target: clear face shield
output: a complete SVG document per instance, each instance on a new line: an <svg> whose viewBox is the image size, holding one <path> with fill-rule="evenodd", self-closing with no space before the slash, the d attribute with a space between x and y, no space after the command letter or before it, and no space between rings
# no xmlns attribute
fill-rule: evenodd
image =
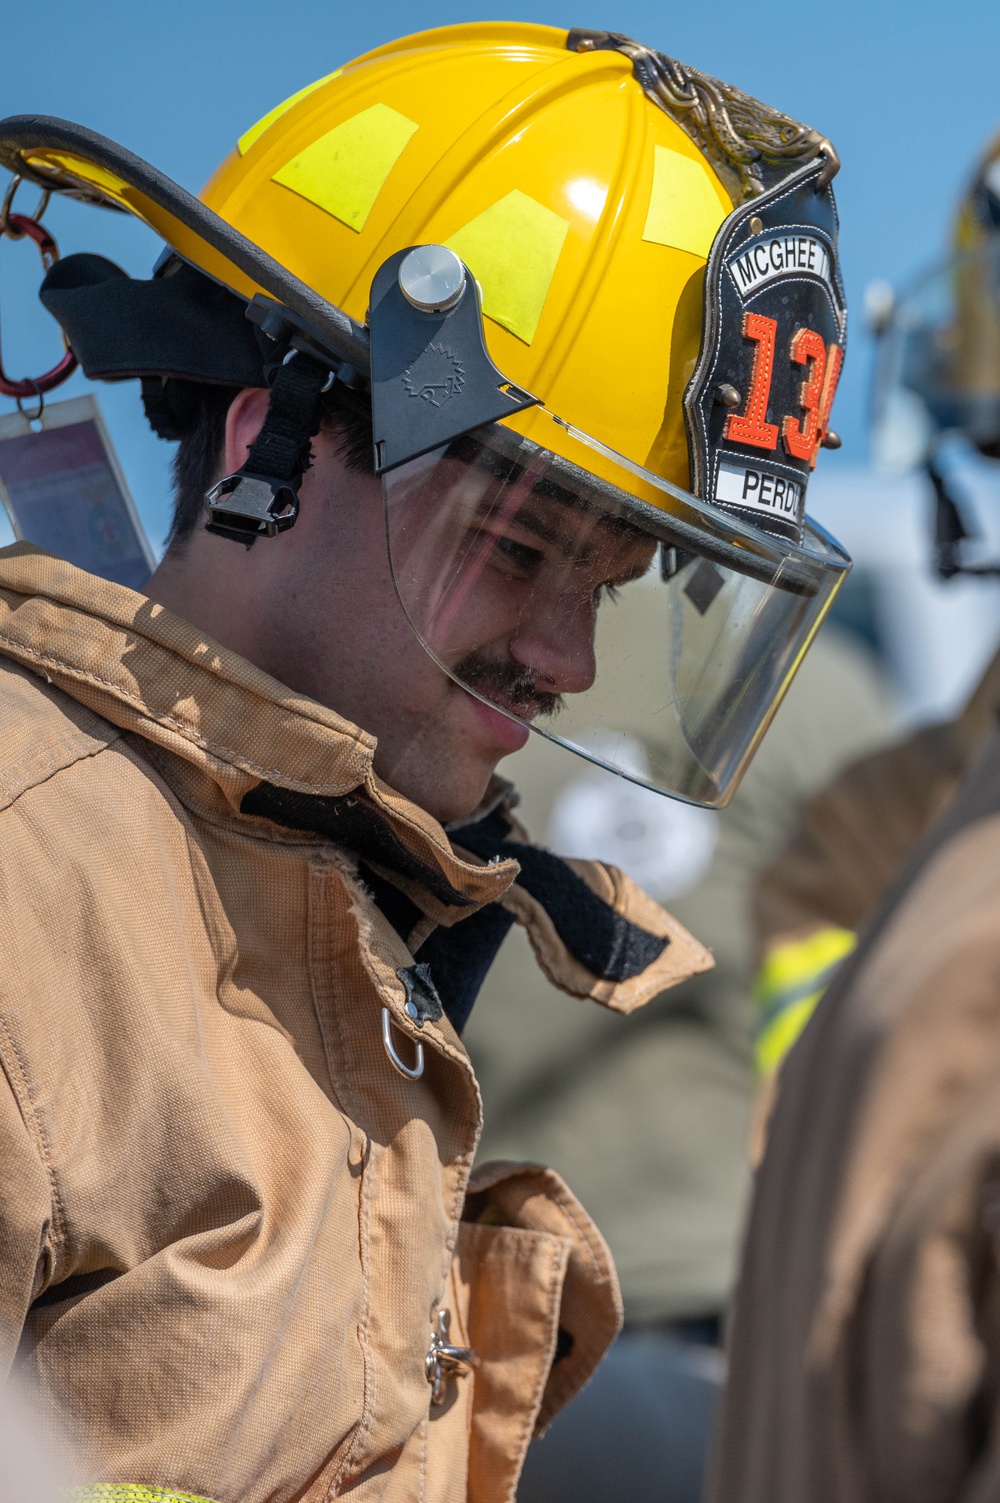
<svg viewBox="0 0 1000 1503"><path fill-rule="evenodd" d="M421 247L392 256L376 274L371 297L372 391L377 467L382 476L388 557L399 602L420 643L446 675L472 695L499 743L514 751L532 730L631 780L694 804L718 807L728 802L851 564L838 544L803 514L806 486L823 440L843 353L845 317L836 253L836 215L821 161L731 214L717 236L706 273L705 334L684 403L694 483L706 501L612 451L504 380L486 352L475 284L456 256L440 247ZM635 744L647 751L645 766L636 765Z"/></svg>
<svg viewBox="0 0 1000 1503"><path fill-rule="evenodd" d="M693 803L716 806L727 802L850 565L828 534L809 522L801 547L726 515L609 452L538 407L530 413L531 441L517 433L510 420L485 426L387 473L382 480L391 571L400 603L420 642L446 674L480 700L487 714L500 715L627 777ZM639 738L648 750L644 777L636 771L631 749ZM581 464L570 462L554 449L577 448Z"/></svg>
<svg viewBox="0 0 1000 1503"><path fill-rule="evenodd" d="M1000 572L993 559L1000 548L1000 506L1000 293L1000 233L994 233L923 277L893 303L882 323L874 392L873 457L881 472L894 475L923 465L929 474L936 500L935 529L938 569L946 577L959 572L989 574Z"/></svg>

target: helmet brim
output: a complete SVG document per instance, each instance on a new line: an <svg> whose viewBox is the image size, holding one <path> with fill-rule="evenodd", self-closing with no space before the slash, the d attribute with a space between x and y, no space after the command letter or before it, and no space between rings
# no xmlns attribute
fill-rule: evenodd
<svg viewBox="0 0 1000 1503"><path fill-rule="evenodd" d="M247 301L261 293L285 306L308 324L312 335L340 361L346 361L366 375L369 368L368 338L366 329L321 296L184 188L136 154L84 126L54 117L22 115L0 120L0 165L43 188L133 215L151 228L182 258Z"/></svg>

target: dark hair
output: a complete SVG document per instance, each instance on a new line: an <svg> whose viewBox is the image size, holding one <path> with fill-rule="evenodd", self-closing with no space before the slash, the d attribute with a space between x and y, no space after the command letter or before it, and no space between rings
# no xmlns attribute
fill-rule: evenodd
<svg viewBox="0 0 1000 1503"><path fill-rule="evenodd" d="M186 541L205 515L204 494L218 478L224 449L226 417L240 387L174 380L170 382L172 407L184 407L185 428L173 460L174 510L166 546L168 550ZM321 399L321 427L334 436L349 469L370 475L373 471L373 448L371 414L368 402L338 382Z"/></svg>

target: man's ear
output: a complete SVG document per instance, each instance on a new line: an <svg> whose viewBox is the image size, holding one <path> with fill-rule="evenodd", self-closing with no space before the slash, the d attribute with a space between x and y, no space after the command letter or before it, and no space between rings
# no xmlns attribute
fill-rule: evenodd
<svg viewBox="0 0 1000 1503"><path fill-rule="evenodd" d="M257 437L263 425L269 404L269 392L263 389L249 387L241 390L228 409L225 432L225 467L222 474L229 475L239 470L246 461L248 451Z"/></svg>

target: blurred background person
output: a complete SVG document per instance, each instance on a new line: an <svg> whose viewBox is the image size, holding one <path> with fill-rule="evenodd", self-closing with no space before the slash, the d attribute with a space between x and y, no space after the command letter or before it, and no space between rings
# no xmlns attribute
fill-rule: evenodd
<svg viewBox="0 0 1000 1503"><path fill-rule="evenodd" d="M900 1498L952 1503L1000 1497L997 1391L1000 1291L996 1255L1000 1102L1000 756L998 659L994 659L963 714L855 767L812 805L794 844L769 870L758 902L770 949L763 975L774 982L767 1027L786 1029L768 1064L780 1068L742 1264L732 1333L730 1374L709 1498L747 1503L875 1503ZM1000 571L989 537L989 508L1000 496L1000 138L985 153L960 210L950 259L888 308L877 387L876 438L882 461L923 466L934 498L934 541L938 572L990 579ZM810 976L806 957L838 931L846 960ZM795 995L795 949L802 963Z"/></svg>
<svg viewBox="0 0 1000 1503"><path fill-rule="evenodd" d="M932 525L933 572L952 591L959 580L995 600L996 589L983 588L1000 573L994 554L1000 505L1000 432L996 409L1000 375L1000 140L998 135L985 150L956 219L953 260L896 300L888 287L876 289L873 311L876 331L882 337L875 389L873 444L876 467L886 476L910 473L925 489ZM826 984L918 842L955 793L994 727L1000 708L1000 654L991 656L971 696L953 717L921 723L903 739L853 764L803 806L796 835L761 872L754 896L754 919L760 967L756 989L759 1012L756 1052L769 1101L780 1064L808 1020Z"/></svg>

